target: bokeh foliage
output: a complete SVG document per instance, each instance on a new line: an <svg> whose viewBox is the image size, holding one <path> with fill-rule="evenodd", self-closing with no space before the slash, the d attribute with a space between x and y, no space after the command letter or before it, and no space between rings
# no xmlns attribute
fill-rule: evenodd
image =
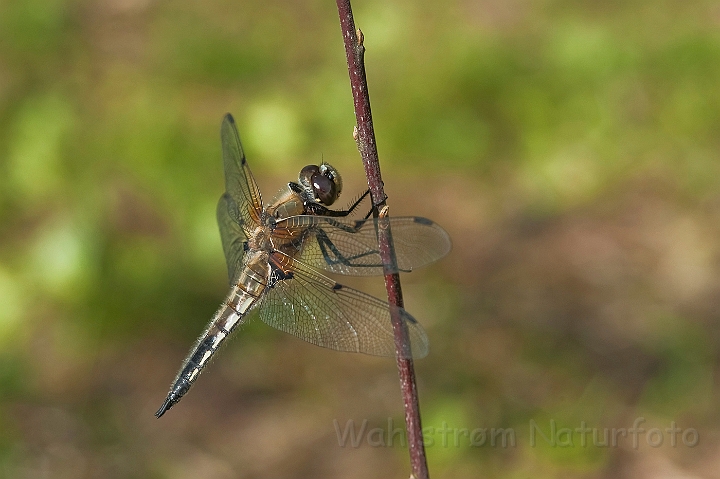
<svg viewBox="0 0 720 479"><path fill-rule="evenodd" d="M450 231L456 247L447 261L406 278L407 307L427 326L433 353L418 365L426 426L516 428L516 448L433 446L428 449L432 475L460 477L649 477L659 470L716 478L719 419L717 408L719 249L720 9L714 1L367 1L356 1L355 16L366 37L368 78L382 164L392 211L432 216ZM0 477L403 477L407 453L401 448L338 448L331 419L366 418L381 428L390 415L401 425L401 408L392 362L322 351L253 323L243 330L185 401L158 423L152 417L180 360L223 296L227 281L213 212L222 187L218 125L226 110L235 113L252 168L267 197L304 165L324 158L345 173L348 196L363 189L361 165L351 135L354 118L335 5L317 1L6 0L0 4ZM700 431L699 447L583 448L529 447L529 420L547 429L551 419L566 427L629 427L642 415L648 427L666 427L671 420ZM353 282L382 296L379 284Z"/></svg>

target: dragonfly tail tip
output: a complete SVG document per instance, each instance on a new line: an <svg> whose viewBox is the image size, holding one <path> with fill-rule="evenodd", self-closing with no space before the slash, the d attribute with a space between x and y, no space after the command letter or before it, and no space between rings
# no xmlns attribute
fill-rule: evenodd
<svg viewBox="0 0 720 479"><path fill-rule="evenodd" d="M173 406L176 401L173 401L172 395L168 395L168 396L162 405L155 414L156 418L158 418L158 419Z"/></svg>

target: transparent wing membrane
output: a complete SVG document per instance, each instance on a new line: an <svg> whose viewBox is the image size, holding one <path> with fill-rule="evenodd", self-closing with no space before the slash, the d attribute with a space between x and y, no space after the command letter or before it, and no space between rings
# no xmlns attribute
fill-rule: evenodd
<svg viewBox="0 0 720 479"><path fill-rule="evenodd" d="M350 220L343 218L304 215L292 217L279 221L275 229L275 234L281 237L298 238L294 243L298 249L299 259L307 265L335 273L349 275L383 275L383 266L378 249L377 232L378 221L388 221L391 229L397 262L396 272L408 272L431 263L445 256L451 250L451 242L447 233L433 221L420 217L393 217L386 219Z"/></svg>
<svg viewBox="0 0 720 479"><path fill-rule="evenodd" d="M217 217L223 249L227 264L229 284L233 285L236 282L242 266L242 261L247 243L247 238L243 230L236 220L237 214L230 213L238 210L237 206L230 195L225 192L221 197L218 203L217 210Z"/></svg>
<svg viewBox="0 0 720 479"><path fill-rule="evenodd" d="M287 332L313 344L336 350L362 353L381 356L395 356L395 347L391 315L391 305L367 294L339 284L299 262L277 251L270 258L281 271L266 290L260 311L260 317L266 323L280 330ZM392 307L408 328L412 351L405 355L420 358L428 354L428 339L421 325L405 309Z"/></svg>
<svg viewBox="0 0 720 479"><path fill-rule="evenodd" d="M233 200L236 208L230 211L231 216L245 231L248 236L256 225L260 224L260 220L263 207L262 199L257 185L247 163L233 117L228 113L223 120L221 131L221 137L225 174L226 192Z"/></svg>

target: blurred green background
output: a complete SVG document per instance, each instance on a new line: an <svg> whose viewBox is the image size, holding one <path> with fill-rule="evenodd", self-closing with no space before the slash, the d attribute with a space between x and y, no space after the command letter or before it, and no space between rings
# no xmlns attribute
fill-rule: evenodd
<svg viewBox="0 0 720 479"><path fill-rule="evenodd" d="M453 429L445 446L437 433L427 450L432 478L581 478L720 477L720 415L718 381L720 344L720 7L716 1L683 1L355 0L356 23L365 32L369 86L386 189L392 214L418 214L438 220L452 235L455 249L443 262L403 277L407 308L426 326L431 342L431 356L416 363L424 427ZM402 447L339 447L333 420L384 428L402 425L403 414L394 360L320 350L254 320L225 348L187 397L160 420L153 418L182 359L223 298L228 284L213 210L223 188L218 126L227 110L235 114L250 163L267 198L306 165L326 159L344 173L346 201L364 189L362 167L351 135L354 116L336 8L328 1L4 0L0 5L0 478L370 478L409 477L407 450ZM643 434L636 449L627 435L615 446L582 445L578 434L530 443L531 421L547 436L552 428L630 428L642 416L644 429L659 428L665 442L652 448ZM515 446L471 446L461 428L513 429ZM697 430L697 445L670 440L671 420L682 430ZM382 279L344 281L382 297Z"/></svg>

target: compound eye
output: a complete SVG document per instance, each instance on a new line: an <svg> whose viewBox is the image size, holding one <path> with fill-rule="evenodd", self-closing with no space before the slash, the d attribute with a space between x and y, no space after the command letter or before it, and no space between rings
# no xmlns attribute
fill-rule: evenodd
<svg viewBox="0 0 720 479"><path fill-rule="evenodd" d="M320 169L317 165L307 165L301 170L299 174L299 178L300 184L307 186L305 187L310 187L312 181L312 177L318 174Z"/></svg>
<svg viewBox="0 0 720 479"><path fill-rule="evenodd" d="M338 197L338 193L336 185L331 179L326 176L319 174L314 174L312 177L312 186L316 196L322 204L329 206L333 204Z"/></svg>

